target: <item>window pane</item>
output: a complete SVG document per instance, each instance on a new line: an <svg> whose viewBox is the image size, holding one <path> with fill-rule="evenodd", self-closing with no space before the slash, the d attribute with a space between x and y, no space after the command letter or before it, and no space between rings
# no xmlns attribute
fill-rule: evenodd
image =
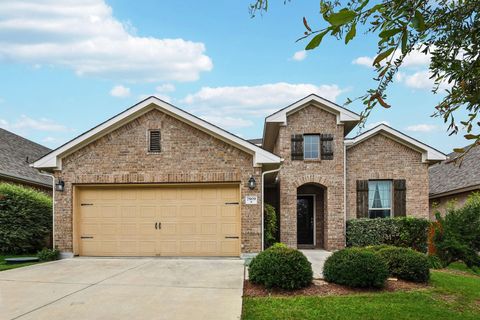
<svg viewBox="0 0 480 320"><path fill-rule="evenodd" d="M319 146L320 142L319 135L305 135L304 138L304 158L307 159L318 159L319 157Z"/></svg>
<svg viewBox="0 0 480 320"><path fill-rule="evenodd" d="M369 218L386 218L391 216L390 212L392 211L388 209L384 209L382 210L369 210Z"/></svg>
<svg viewBox="0 0 480 320"><path fill-rule="evenodd" d="M392 181L369 181L369 209L391 209Z"/></svg>

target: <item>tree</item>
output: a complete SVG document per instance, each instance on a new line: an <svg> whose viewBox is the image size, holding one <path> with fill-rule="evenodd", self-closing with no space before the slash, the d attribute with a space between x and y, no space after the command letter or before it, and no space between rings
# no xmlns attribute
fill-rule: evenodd
<svg viewBox="0 0 480 320"><path fill-rule="evenodd" d="M309 39L305 49L312 50L318 47L325 36L329 35L348 43L357 36L357 27L365 27L365 34L373 34L378 36L377 54L373 62L375 68L377 87L369 90L363 95L353 100L348 99L347 104L358 99L363 100L362 124L374 108L379 105L388 109L386 90L407 56L415 50L431 56L429 70L434 83L432 90L435 94L441 90L443 94L441 100L435 107L433 116L441 117L448 126L449 135L458 133L460 124L466 131L465 138L471 142L471 147L480 143L480 122L478 118L480 110L480 0L383 0L379 1L361 0L320 0L320 27L316 29L311 28L307 19L303 18L305 33L296 41ZM266 12L268 8L268 0L258 0L249 6L252 17L258 12ZM459 120L455 119L461 111L466 111L467 116L461 116ZM445 84L449 87L443 92L439 86ZM469 151L468 150L454 149L458 152Z"/></svg>

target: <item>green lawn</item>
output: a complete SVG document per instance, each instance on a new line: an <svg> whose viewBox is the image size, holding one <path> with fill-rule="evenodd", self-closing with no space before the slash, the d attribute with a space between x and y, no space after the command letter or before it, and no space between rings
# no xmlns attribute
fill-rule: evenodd
<svg viewBox="0 0 480 320"><path fill-rule="evenodd" d="M480 276L454 274L433 270L431 280L432 288L414 291L404 292L362 294L346 296L314 297L285 297L244 298L243 320L286 319L388 319L480 319Z"/></svg>
<svg viewBox="0 0 480 320"><path fill-rule="evenodd" d="M4 259L7 258L13 257L30 256L36 256L34 255L6 255L4 256L0 255L0 271L3 271L16 268L22 267L39 263L39 262L28 263L16 264L11 264L7 265Z"/></svg>

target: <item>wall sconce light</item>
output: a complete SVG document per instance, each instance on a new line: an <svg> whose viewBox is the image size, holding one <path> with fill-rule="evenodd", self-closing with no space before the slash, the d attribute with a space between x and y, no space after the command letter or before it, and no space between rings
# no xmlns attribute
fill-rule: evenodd
<svg viewBox="0 0 480 320"><path fill-rule="evenodd" d="M58 178L58 182L55 185L55 190L59 192L63 192L64 190L65 184L63 180L59 179Z"/></svg>
<svg viewBox="0 0 480 320"><path fill-rule="evenodd" d="M250 190L251 190L255 189L256 185L256 181L253 176L250 176L250 179L248 181L248 186Z"/></svg>

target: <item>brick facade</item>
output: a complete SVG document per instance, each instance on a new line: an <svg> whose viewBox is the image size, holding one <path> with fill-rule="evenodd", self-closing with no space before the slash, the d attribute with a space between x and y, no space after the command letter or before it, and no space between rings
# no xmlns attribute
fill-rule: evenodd
<svg viewBox="0 0 480 320"><path fill-rule="evenodd" d="M343 144L344 129L343 125L337 123L335 115L314 106L307 106L287 117L288 125L280 127L275 147L273 152L285 160L279 173L280 183L280 217L281 221L280 240L292 247L297 247L297 217L296 206L297 188L305 184L316 184L325 189L326 201L324 205L323 222L324 228L322 245L329 250L338 249L344 247L345 243L344 231L343 186L344 149ZM334 138L334 160L291 160L291 135L308 133L333 134Z"/></svg>
<svg viewBox="0 0 480 320"><path fill-rule="evenodd" d="M55 192L55 238L57 247L62 251L73 252L73 234L72 230L73 212L72 202L74 185L87 184L177 183L230 182L240 183L241 195L242 253L259 252L261 245L261 168L253 168L253 160L251 155L168 115L157 110L152 110L62 159L62 171L58 171L54 174L65 181L65 192ZM160 129L162 153L148 153L147 144L147 133L149 129ZM257 195L258 205L244 205L243 198L247 195ZM253 191L248 189L246 183L252 174L256 180L258 185Z"/></svg>
<svg viewBox="0 0 480 320"><path fill-rule="evenodd" d="M408 147L401 144L382 134L377 134L348 149L347 150L347 219L353 219L357 217L356 212L356 180L383 179L406 179L406 215L411 216L429 219L429 204L428 195L429 191L428 178L428 164L422 162L422 154Z"/></svg>

